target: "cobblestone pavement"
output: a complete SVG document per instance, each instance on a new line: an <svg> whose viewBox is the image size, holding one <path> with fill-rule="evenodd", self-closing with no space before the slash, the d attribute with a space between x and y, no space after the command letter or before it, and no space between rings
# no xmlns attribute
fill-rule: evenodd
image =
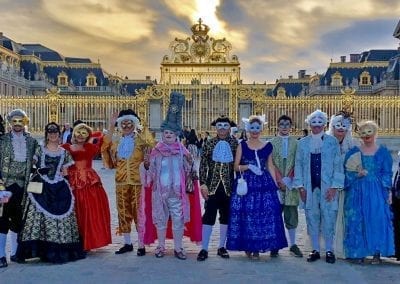
<svg viewBox="0 0 400 284"><path fill-rule="evenodd" d="M184 245L188 254L188 259L184 261L176 259L173 255L173 242L167 242L167 255L161 259L154 258L154 245L147 248L147 255L143 257L136 256L136 252L117 255L113 254L122 244L122 237L113 235L113 244L101 249L89 252L86 259L61 265L44 264L35 260L22 264L10 263L7 268L0 269L0 283L75 283L203 283L290 283L398 283L400 276L400 263L392 259L385 259L382 265L373 265L369 264L361 265L351 264L343 260L339 260L334 264L327 264L323 258L315 263L307 263L305 258L296 258L290 255L288 249L280 250L280 256L276 258L270 258L269 254L262 254L260 260L250 260L241 252L230 252L231 259L222 259L216 255L218 243L218 226L216 226L210 244L209 259L204 262L197 262L196 257L200 247L185 240ZM102 169L101 161L95 161L95 167L102 179L109 197L112 214L112 227L114 232L117 225L117 218L115 206L114 177L114 170ZM298 234L298 245L306 255L310 250L306 235L304 214L301 210ZM136 233L132 238L137 239Z"/></svg>

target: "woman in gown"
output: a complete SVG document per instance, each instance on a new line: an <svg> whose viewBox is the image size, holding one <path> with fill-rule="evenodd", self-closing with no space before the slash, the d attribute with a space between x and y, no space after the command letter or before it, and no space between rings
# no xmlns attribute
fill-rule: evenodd
<svg viewBox="0 0 400 284"><path fill-rule="evenodd" d="M67 168L73 164L72 158L63 148L59 147L60 128L57 124L52 122L45 127L45 145L41 147L39 160L37 164L38 168L47 168L49 173L41 175L42 183L43 181L42 193L36 193L28 192L27 195L23 213L24 221L23 229L19 235L19 244L17 252L17 258L20 263L26 259L40 257L42 261L57 263L63 263L74 260L84 258L84 254L79 236L78 227L74 207L74 198L71 190L67 182L63 176L67 173Z"/></svg>
<svg viewBox="0 0 400 284"><path fill-rule="evenodd" d="M99 152L101 145L101 139L97 138L96 144L88 142L92 136L92 129L84 123L75 126L73 130L72 144L65 144L61 145L71 154L75 164L68 169L69 181L75 197L75 209L77 217L79 229L85 251L106 246L112 242L111 237L110 212L108 198L101 182L100 178L96 172L92 167L92 160Z"/></svg>
<svg viewBox="0 0 400 284"><path fill-rule="evenodd" d="M346 155L345 160L345 173L346 175L345 186L346 193L344 207L345 226L344 243L344 249L346 257L361 264L366 256L373 256L372 263L381 263L380 256L392 256L394 253L394 242L392 220L392 215L390 209L391 196L390 193L392 177L392 158L388 150L384 147L376 144L377 125L371 121L367 121L359 124L359 132L362 142L361 146L352 148Z"/></svg>
<svg viewBox="0 0 400 284"><path fill-rule="evenodd" d="M246 195L241 196L237 194L237 179L234 184L234 189L231 195L230 218L228 229L227 242L227 250L245 251L248 258L258 258L260 252L270 251L273 253L283 248L288 246L285 234L281 210L281 206L278 198L274 167L272 163L272 144L268 142L266 143L260 140L260 135L265 120L264 116L251 116L248 120L244 120L249 137L248 141L241 141L238 147L235 160L235 170L238 172L243 172L243 176L247 183L248 187L248 191Z"/></svg>

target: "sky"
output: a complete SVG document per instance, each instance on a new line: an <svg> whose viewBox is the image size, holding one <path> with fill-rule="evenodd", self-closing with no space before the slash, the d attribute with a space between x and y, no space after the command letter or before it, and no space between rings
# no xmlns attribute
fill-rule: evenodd
<svg viewBox="0 0 400 284"><path fill-rule="evenodd" d="M241 67L241 77L244 83L273 83L280 78L286 78L290 75L297 77L299 69L305 69L308 75L325 73L330 62L340 62L340 56L358 53L372 49L398 49L400 41L392 36L400 17L400 0L295 0L104 0L0 0L0 31L7 37L19 43L38 43L56 51L66 57L90 58L94 62L100 62L103 69L110 73L133 79L143 79L148 75L159 81L160 75L160 64L164 55L170 55L169 45L176 37L185 38L191 35L190 27L200 19L211 28L209 35L215 38L226 38L232 45L231 53L238 56Z"/></svg>

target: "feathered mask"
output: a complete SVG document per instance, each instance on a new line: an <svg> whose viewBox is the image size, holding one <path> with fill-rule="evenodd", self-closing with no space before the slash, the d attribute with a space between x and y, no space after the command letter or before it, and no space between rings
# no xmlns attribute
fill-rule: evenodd
<svg viewBox="0 0 400 284"><path fill-rule="evenodd" d="M245 130L249 132L249 131L256 132L260 132L263 130L263 126L267 123L266 120L265 114L264 114L260 116L253 115L248 118L242 118L242 122L243 122L245 126Z"/></svg>

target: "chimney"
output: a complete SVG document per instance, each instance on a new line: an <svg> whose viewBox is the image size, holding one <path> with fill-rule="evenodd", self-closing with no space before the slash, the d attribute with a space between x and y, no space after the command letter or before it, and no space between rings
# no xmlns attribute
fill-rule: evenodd
<svg viewBox="0 0 400 284"><path fill-rule="evenodd" d="M145 80L150 81L151 80L151 76L147 75L145 78Z"/></svg>
<svg viewBox="0 0 400 284"><path fill-rule="evenodd" d="M299 70L298 73L298 79L301 79L305 78L306 70Z"/></svg>
<svg viewBox="0 0 400 284"><path fill-rule="evenodd" d="M345 63L346 61L346 56L340 56L340 61L341 63Z"/></svg>
<svg viewBox="0 0 400 284"><path fill-rule="evenodd" d="M360 58L360 54L350 54L350 62L355 63L355 62L359 62Z"/></svg>

